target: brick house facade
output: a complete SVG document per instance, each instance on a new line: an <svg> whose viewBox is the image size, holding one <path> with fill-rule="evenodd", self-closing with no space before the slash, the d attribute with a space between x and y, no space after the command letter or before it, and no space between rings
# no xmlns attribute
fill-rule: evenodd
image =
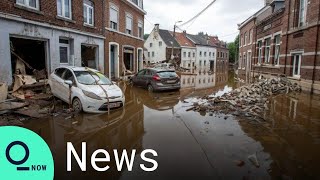
<svg viewBox="0 0 320 180"><path fill-rule="evenodd" d="M254 25L255 31L254 38L254 44L251 48L253 53L252 67L241 72L241 74L239 69L240 78L242 73L249 74L250 78L259 75L263 75L268 77L273 76L285 75L292 81L301 85L303 90L315 93L320 93L320 75L319 38L320 2L316 0L287 0L283 1L272 1L264 7L273 9L270 14L258 20L256 15ZM240 34L246 31L244 23L239 26ZM246 50L240 46L240 53Z"/></svg>
<svg viewBox="0 0 320 180"><path fill-rule="evenodd" d="M226 46L226 43L219 41L220 42L216 43L217 52L216 59L216 79L215 81L217 86L221 85L226 84L224 83L228 82L229 60L229 51Z"/></svg>
<svg viewBox="0 0 320 180"><path fill-rule="evenodd" d="M46 1L36 0L31 1L11 0L3 0L0 5L0 23L1 27L0 38L1 39L0 46L0 58L2 62L0 69L1 74L0 81L12 84L12 79L16 57L11 54L11 50L13 50L33 67L38 70L46 69L48 75L57 67L64 65L87 66L98 69L104 72L104 38L103 8L104 4L103 1L97 0L72 1L66 0L50 0Z"/></svg>
<svg viewBox="0 0 320 180"><path fill-rule="evenodd" d="M136 1L128 0L109 0L105 6L106 16L106 29L105 50L105 68L108 73L109 77L116 79L125 76L127 71L136 72L143 68L144 38L143 40L144 31L143 33L144 25L144 16L146 13L143 9L143 0Z"/></svg>

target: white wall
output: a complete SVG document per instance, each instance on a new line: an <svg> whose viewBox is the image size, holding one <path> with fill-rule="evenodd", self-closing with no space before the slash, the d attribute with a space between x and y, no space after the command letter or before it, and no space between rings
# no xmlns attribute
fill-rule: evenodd
<svg viewBox="0 0 320 180"><path fill-rule="evenodd" d="M196 47L197 51L196 57L196 62L197 70L205 71L209 71L210 69L210 61L214 60L215 62L215 73L216 71L216 63L217 49L213 47L205 46L201 46L197 45ZM200 51L203 54L201 55L200 56ZM209 56L210 54L211 51L211 56ZM205 64L204 62L206 62L206 66ZM201 61L201 66L200 64ZM205 54L206 52L206 56Z"/></svg>
<svg viewBox="0 0 320 180"><path fill-rule="evenodd" d="M0 31L0 60L1 64L0 69L1 74L0 78L0 82L5 82L11 85L12 81L11 56L10 49L10 36L17 37L33 39L41 40L46 42L47 48L47 69L49 74L56 68L60 66L59 47L59 37L63 37L71 39L72 43L70 50L74 55L74 66L81 66L81 45L83 44L95 46L98 48L97 66L100 71L104 72L104 41L103 37L98 37L90 34L77 32L73 30L68 31L67 29L63 28L56 28L47 24L43 24L31 21L23 22L19 22L24 20L20 18L5 19L2 17L0 17L0 22L1 26ZM70 58L69 65L73 65L73 61L71 57Z"/></svg>
<svg viewBox="0 0 320 180"><path fill-rule="evenodd" d="M192 70L194 69L193 64L193 62L196 66L196 48L188 47L182 47L181 50L181 62L180 66L188 69ZM195 57L193 57L193 53L195 53ZM190 52L190 58L188 55ZM189 66L190 63L190 68Z"/></svg>
<svg viewBox="0 0 320 180"><path fill-rule="evenodd" d="M165 43L161 37L160 37L159 33L154 30L150 33L150 34L147 40L145 41L144 46L147 50L145 53L145 60L146 62L155 63L166 60L166 49L167 47ZM159 46L159 42L162 42L162 46ZM154 57L152 57L152 52L154 52ZM150 43L152 43L152 47L150 47ZM149 58L148 53L150 53L150 57Z"/></svg>

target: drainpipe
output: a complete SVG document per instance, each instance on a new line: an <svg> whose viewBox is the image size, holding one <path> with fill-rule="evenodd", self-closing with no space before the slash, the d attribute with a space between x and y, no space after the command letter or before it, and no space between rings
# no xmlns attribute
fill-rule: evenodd
<svg viewBox="0 0 320 180"><path fill-rule="evenodd" d="M290 24L290 20L291 8L291 1L289 1L288 14L287 30L286 35L286 44L285 59L285 63L284 74L286 77L287 65L287 60L288 48L288 44L289 34L288 34L290 27L289 28Z"/></svg>
<svg viewBox="0 0 320 180"><path fill-rule="evenodd" d="M312 83L311 90L311 94L314 94L314 88L315 78L316 72L315 74L316 68L316 62L318 54L318 49L319 37L320 39L319 34L319 25L320 27L319 23L317 26L317 35L315 50L314 65L313 72ZM318 24L320 21L320 12L318 12L318 20L317 22ZM320 10L320 3L319 6L318 10Z"/></svg>

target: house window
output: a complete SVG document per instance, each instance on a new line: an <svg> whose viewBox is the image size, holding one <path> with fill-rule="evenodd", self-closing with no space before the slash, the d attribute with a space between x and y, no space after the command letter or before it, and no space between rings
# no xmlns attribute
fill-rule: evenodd
<svg viewBox="0 0 320 180"><path fill-rule="evenodd" d="M152 45L154 44L150 43L150 47L154 46Z"/></svg>
<svg viewBox="0 0 320 180"><path fill-rule="evenodd" d="M83 13L84 19L84 24L93 26L94 22L94 12L93 3L87 0L85 0L83 6L84 6L83 9L84 7L83 11L84 15Z"/></svg>
<svg viewBox="0 0 320 180"><path fill-rule="evenodd" d="M191 57L191 52L188 52L188 57Z"/></svg>
<svg viewBox="0 0 320 180"><path fill-rule="evenodd" d="M207 55L207 52L204 52L204 57L208 56Z"/></svg>
<svg viewBox="0 0 320 180"><path fill-rule="evenodd" d="M133 19L131 15L127 14L126 17L126 33L132 35L132 31Z"/></svg>
<svg viewBox="0 0 320 180"><path fill-rule="evenodd" d="M247 35L247 31L245 34L244 41L244 45L247 45L247 40L248 36Z"/></svg>
<svg viewBox="0 0 320 180"><path fill-rule="evenodd" d="M58 16L65 18L71 19L71 0L57 0L57 10Z"/></svg>
<svg viewBox="0 0 320 180"><path fill-rule="evenodd" d="M200 60L199 65L201 68L202 64L202 61Z"/></svg>
<svg viewBox="0 0 320 180"><path fill-rule="evenodd" d="M162 45L162 41L159 42L159 47L163 46Z"/></svg>
<svg viewBox="0 0 320 180"><path fill-rule="evenodd" d="M239 55L239 68L243 67L242 66L242 57L243 56Z"/></svg>
<svg viewBox="0 0 320 180"><path fill-rule="evenodd" d="M258 44L258 64L261 64L262 62L262 41L259 41Z"/></svg>
<svg viewBox="0 0 320 180"><path fill-rule="evenodd" d="M307 0L300 0L299 5L299 11L298 9L299 14L298 19L299 17L299 27L302 26L304 26L306 22L306 14L307 4Z"/></svg>
<svg viewBox="0 0 320 180"><path fill-rule="evenodd" d="M266 38L265 47L266 45L265 50L265 63L270 63L270 47L271 43L270 45L271 41L271 38L268 38L267 40Z"/></svg>
<svg viewBox="0 0 320 180"><path fill-rule="evenodd" d="M240 40L239 45L241 48L242 44L242 35L240 35ZM218 56L219 58L219 55Z"/></svg>
<svg viewBox="0 0 320 180"><path fill-rule="evenodd" d="M293 77L300 77L301 63L302 54L294 54L293 57Z"/></svg>
<svg viewBox="0 0 320 180"><path fill-rule="evenodd" d="M183 57L186 58L186 52L183 52Z"/></svg>
<svg viewBox="0 0 320 180"><path fill-rule="evenodd" d="M152 52L152 57L155 57L155 52Z"/></svg>
<svg viewBox="0 0 320 180"><path fill-rule="evenodd" d="M218 52L217 56L219 59L220 55L220 52Z"/></svg>
<svg viewBox="0 0 320 180"><path fill-rule="evenodd" d="M59 39L59 47L60 63L63 64L69 64L70 49L68 48L70 48L69 44L69 40L65 39Z"/></svg>
<svg viewBox="0 0 320 180"><path fill-rule="evenodd" d="M110 28L114 30L118 30L118 9L115 7L110 7Z"/></svg>
<svg viewBox="0 0 320 180"><path fill-rule="evenodd" d="M195 53L193 53L193 57L195 57Z"/></svg>
<svg viewBox="0 0 320 180"><path fill-rule="evenodd" d="M275 65L279 65L280 53L280 39L281 41L280 35L276 35L278 36L275 36L275 50L274 63Z"/></svg>
<svg viewBox="0 0 320 180"><path fill-rule="evenodd" d="M39 10L39 0L17 0L16 3L16 4L29 8L37 10Z"/></svg>
<svg viewBox="0 0 320 180"><path fill-rule="evenodd" d="M150 52L148 52L148 57L150 57Z"/></svg>
<svg viewBox="0 0 320 180"><path fill-rule="evenodd" d="M202 51L201 50L199 54L201 58L202 55Z"/></svg>
<svg viewBox="0 0 320 180"><path fill-rule="evenodd" d="M252 44L253 40L253 28L252 30L251 28L249 37L250 41L250 44Z"/></svg>
<svg viewBox="0 0 320 180"><path fill-rule="evenodd" d="M139 38L143 38L143 25L142 21L139 21L138 24L138 36ZM159 41L159 45L160 47L160 43Z"/></svg>
<svg viewBox="0 0 320 180"><path fill-rule="evenodd" d="M211 57L211 52L209 52L209 57Z"/></svg>
<svg viewBox="0 0 320 180"><path fill-rule="evenodd" d="M204 66L206 66L206 61L204 61Z"/></svg>
<svg viewBox="0 0 320 180"><path fill-rule="evenodd" d="M244 53L243 57L242 68L245 69L246 69L246 60L247 62L246 56L247 58L246 53Z"/></svg>

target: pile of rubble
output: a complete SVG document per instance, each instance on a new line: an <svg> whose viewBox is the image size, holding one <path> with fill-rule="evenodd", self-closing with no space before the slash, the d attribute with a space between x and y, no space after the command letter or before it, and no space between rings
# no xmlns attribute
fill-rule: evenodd
<svg viewBox="0 0 320 180"><path fill-rule="evenodd" d="M287 79L283 77L278 77L280 78L264 79L260 80L253 84L246 86L241 87L229 93L223 95L219 97L215 96L207 96L202 98L199 102L203 103L194 103L193 107L187 110L190 111L207 112L211 112L218 111L222 113L248 117L258 117L264 119L262 115L264 111L268 110L269 98L275 95L288 93L293 92L301 92L301 88L297 83L292 83Z"/></svg>

